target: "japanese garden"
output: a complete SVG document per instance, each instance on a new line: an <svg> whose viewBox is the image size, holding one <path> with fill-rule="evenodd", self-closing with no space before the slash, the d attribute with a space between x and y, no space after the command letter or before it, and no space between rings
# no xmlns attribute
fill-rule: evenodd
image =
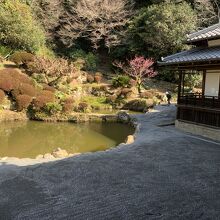
<svg viewBox="0 0 220 220"><path fill-rule="evenodd" d="M91 220L108 219L218 219L220 215L219 206L220 199L219 195L220 117L220 3L215 0L0 0L0 220L17 219L87 219Z"/></svg>

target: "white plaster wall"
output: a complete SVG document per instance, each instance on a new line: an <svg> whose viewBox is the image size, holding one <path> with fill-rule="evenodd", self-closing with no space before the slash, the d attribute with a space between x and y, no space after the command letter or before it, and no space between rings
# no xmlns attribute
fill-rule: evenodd
<svg viewBox="0 0 220 220"><path fill-rule="evenodd" d="M205 95L210 96L218 96L219 90L220 73L220 70L217 70L213 71L207 71L206 76L205 93Z"/></svg>
<svg viewBox="0 0 220 220"><path fill-rule="evenodd" d="M209 47L216 46L220 46L220 39L216 39L218 40L210 40L208 41L208 45Z"/></svg>

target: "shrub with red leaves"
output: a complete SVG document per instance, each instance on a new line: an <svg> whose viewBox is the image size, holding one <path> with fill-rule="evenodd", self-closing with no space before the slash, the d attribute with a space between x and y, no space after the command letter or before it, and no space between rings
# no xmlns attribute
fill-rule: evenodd
<svg viewBox="0 0 220 220"><path fill-rule="evenodd" d="M5 94L3 90L0 90L0 105L2 103L5 97Z"/></svg>
<svg viewBox="0 0 220 220"><path fill-rule="evenodd" d="M4 90L6 92L10 92L12 90L18 89L20 84L22 83L33 84L32 80L27 76L24 74L18 72L17 70L8 68L9 69L6 69L0 70L0 89Z"/></svg>
<svg viewBox="0 0 220 220"><path fill-rule="evenodd" d="M36 98L33 101L33 107L37 110L39 110L46 106L47 103L53 103L55 99L55 97L54 93L53 93L49 91L43 90L44 91L40 91Z"/></svg>
<svg viewBox="0 0 220 220"><path fill-rule="evenodd" d="M16 70L10 69L2 69L4 70L0 70L0 89L4 90L5 92L9 92L13 89L16 88L18 88L19 84L19 80L16 78L12 77L12 73L16 72Z"/></svg>
<svg viewBox="0 0 220 220"><path fill-rule="evenodd" d="M12 93L11 91L13 98L17 99L15 98L19 95L27 95L31 97L35 97L37 92L34 86L31 85L26 83L21 83L17 89L12 90Z"/></svg>
<svg viewBox="0 0 220 220"><path fill-rule="evenodd" d="M63 111L66 113L71 112L73 109L75 100L72 98L68 98L64 100L63 105Z"/></svg>
<svg viewBox="0 0 220 220"><path fill-rule="evenodd" d="M32 97L31 97L27 95L18 95L16 98L17 110L19 111L26 110L31 103L32 101Z"/></svg>

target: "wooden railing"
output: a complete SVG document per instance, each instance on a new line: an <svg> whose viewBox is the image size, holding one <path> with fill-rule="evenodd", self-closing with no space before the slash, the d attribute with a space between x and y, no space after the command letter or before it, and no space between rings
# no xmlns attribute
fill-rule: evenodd
<svg viewBox="0 0 220 220"><path fill-rule="evenodd" d="M179 97L178 104L188 105L197 106L195 107L200 107L213 108L220 109L220 99L218 97L214 96L205 96L200 93L188 93Z"/></svg>
<svg viewBox="0 0 220 220"><path fill-rule="evenodd" d="M201 94L196 94L188 93L190 94L185 94L179 97L178 104L177 119L196 123L201 124L208 125L214 127L220 128L220 100L218 97L210 96L204 96Z"/></svg>

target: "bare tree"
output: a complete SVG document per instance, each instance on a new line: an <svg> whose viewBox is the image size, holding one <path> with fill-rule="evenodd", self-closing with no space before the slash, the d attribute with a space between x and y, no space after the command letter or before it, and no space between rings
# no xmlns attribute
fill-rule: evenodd
<svg viewBox="0 0 220 220"><path fill-rule="evenodd" d="M216 21L220 21L220 2L217 0L195 0L195 6L196 8L199 12L199 19L202 25L204 24L208 24L209 25L216 22Z"/></svg>
<svg viewBox="0 0 220 220"><path fill-rule="evenodd" d="M110 48L111 46L120 44L121 40L125 33L125 26L129 21L132 15L133 11L133 3L129 0L79 0L76 5L74 3L69 5L69 10L67 10L61 21L62 22L61 27L59 32L59 36L61 36L61 41L66 45L71 46L77 38L88 38L92 43L95 49L96 49L100 46L100 42L103 41L106 47Z"/></svg>
<svg viewBox="0 0 220 220"><path fill-rule="evenodd" d="M55 36L53 36L55 31L53 30L59 26L59 20L60 16L63 12L64 9L63 6L62 0L33 0L31 3L33 10L38 18L41 22L45 29L48 35L48 37L52 38Z"/></svg>

